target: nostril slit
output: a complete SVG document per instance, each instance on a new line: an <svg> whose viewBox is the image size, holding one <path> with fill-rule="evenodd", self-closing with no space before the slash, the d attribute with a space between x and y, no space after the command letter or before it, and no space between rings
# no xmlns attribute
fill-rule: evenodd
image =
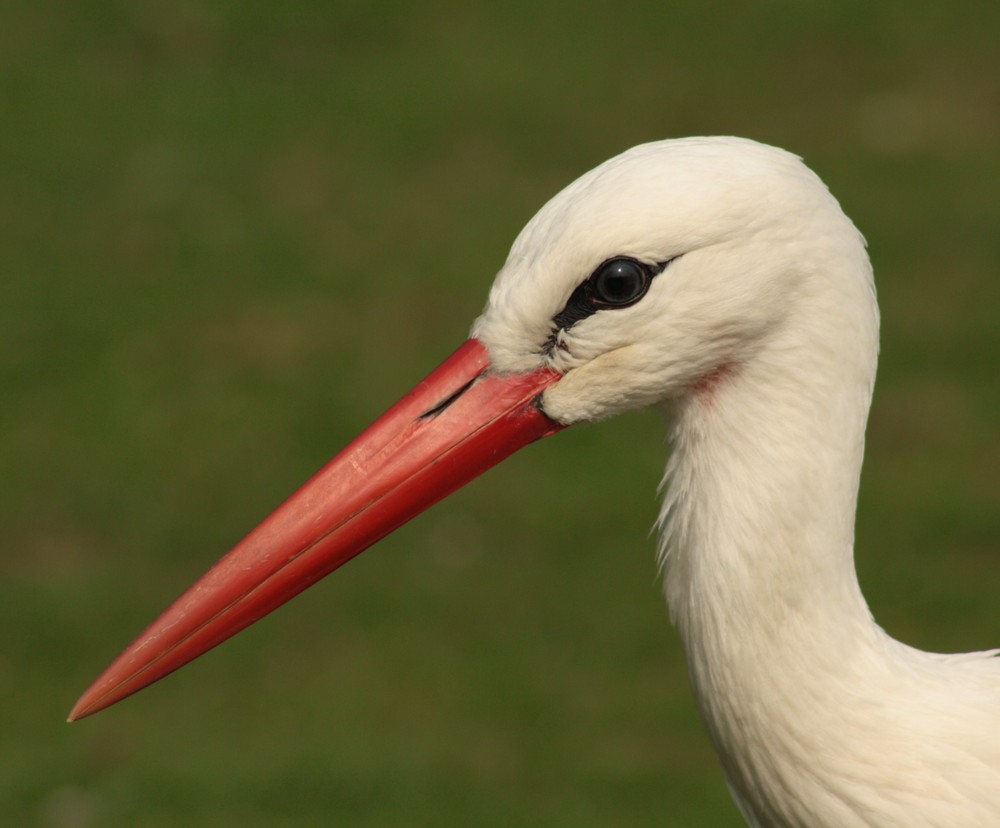
<svg viewBox="0 0 1000 828"><path fill-rule="evenodd" d="M478 377L474 377L462 386L436 404L432 407L420 414L418 419L427 419L438 415L449 407L472 386Z"/></svg>

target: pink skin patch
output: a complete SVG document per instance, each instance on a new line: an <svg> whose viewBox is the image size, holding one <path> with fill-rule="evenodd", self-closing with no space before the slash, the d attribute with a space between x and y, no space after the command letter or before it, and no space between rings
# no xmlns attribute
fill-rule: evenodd
<svg viewBox="0 0 1000 828"><path fill-rule="evenodd" d="M703 376L693 385L692 390L704 403L711 404L717 390L723 382L733 374L735 369L732 363L727 362L719 365Z"/></svg>

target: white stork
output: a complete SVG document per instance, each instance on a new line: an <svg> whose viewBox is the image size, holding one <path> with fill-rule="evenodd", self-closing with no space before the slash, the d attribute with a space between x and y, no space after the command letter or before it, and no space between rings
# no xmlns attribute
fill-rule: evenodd
<svg viewBox="0 0 1000 828"><path fill-rule="evenodd" d="M697 703L733 795L750 825L806 828L872 826L1000 827L1000 659L995 651L953 655L925 653L895 641L874 623L858 585L853 559L854 519L866 424L876 367L879 319L871 269L862 238L818 177L788 152L737 138L692 138L639 145L588 172L545 205L518 236L468 341L318 473L186 592L110 665L72 710L71 720L94 713L165 675L266 614L419 512L527 443L569 425L660 402L670 411L672 451L665 475L659 546L669 611L683 644Z"/></svg>

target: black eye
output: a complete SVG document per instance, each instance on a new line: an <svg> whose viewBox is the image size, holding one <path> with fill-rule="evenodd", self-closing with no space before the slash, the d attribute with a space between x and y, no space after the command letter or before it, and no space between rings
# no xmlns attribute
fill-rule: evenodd
<svg viewBox="0 0 1000 828"><path fill-rule="evenodd" d="M624 307L633 304L643 297L648 289L651 278L650 270L633 259L617 258L603 263L592 275L589 281L593 301L601 306Z"/></svg>
<svg viewBox="0 0 1000 828"><path fill-rule="evenodd" d="M542 353L551 354L555 348L559 332L567 330L579 322L602 310L628 307L640 301L647 293L653 278L663 271L677 256L654 264L647 264L632 258L622 256L607 260L597 267L586 281L579 284L570 296L563 308L552 319L552 333L542 347Z"/></svg>

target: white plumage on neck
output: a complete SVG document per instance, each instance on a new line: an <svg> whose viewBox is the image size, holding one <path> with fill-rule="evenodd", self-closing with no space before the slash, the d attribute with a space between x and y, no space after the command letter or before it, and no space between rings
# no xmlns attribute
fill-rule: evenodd
<svg viewBox="0 0 1000 828"><path fill-rule="evenodd" d="M671 454L664 482L660 551L670 612L685 650L697 702L736 799L751 825L807 828L861 826L1000 826L1000 661L988 653L948 656L923 653L894 641L874 623L857 583L852 552L856 498L878 348L878 312L865 243L817 177L787 152L735 138L662 141L636 148L588 173L549 202L520 234L473 332L487 347L498 370L525 370L547 363L565 374L541 398L547 414L565 423L606 417L625 409L662 400L672 411ZM558 333L556 350L540 347L553 333L553 319L572 292L601 262L616 255L670 264L635 306L599 312Z"/></svg>
<svg viewBox="0 0 1000 828"><path fill-rule="evenodd" d="M877 320L867 263L845 253L840 272L817 275L830 286L797 303L782 331L749 362L681 400L675 413L661 527L666 590L672 617L682 639L697 700L734 795L751 824L766 826L986 826L1000 824L1000 665L989 653L953 660L915 650L890 639L872 619L857 583L853 558L853 529L866 419L874 376Z"/></svg>

